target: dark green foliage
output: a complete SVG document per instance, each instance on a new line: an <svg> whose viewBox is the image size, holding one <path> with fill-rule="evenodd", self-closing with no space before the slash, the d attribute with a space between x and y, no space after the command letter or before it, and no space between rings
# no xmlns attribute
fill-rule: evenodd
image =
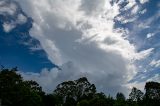
<svg viewBox="0 0 160 106"><path fill-rule="evenodd" d="M116 101L114 105L115 106L126 106L126 104L125 97L123 93L119 92L120 93L117 93L116 97Z"/></svg>
<svg viewBox="0 0 160 106"><path fill-rule="evenodd" d="M145 90L146 90L145 94L141 91L134 87L132 89L130 94L129 95L129 99L126 99L123 93L117 93L116 98L117 99L113 99L111 96L107 96L103 93L98 93L97 94L95 85L90 83L87 79L86 77L79 78L78 80L70 81L66 81L59 84L52 94L45 94L42 90L42 89L37 82L33 81L24 81L20 74L18 74L17 68L9 69L2 68L0 71L0 102L2 102L2 106L160 106L160 83L156 82L147 82L145 86Z"/></svg>
<svg viewBox="0 0 160 106"><path fill-rule="evenodd" d="M116 99L120 101L125 101L125 97L124 94L119 92L118 94L117 92Z"/></svg>
<svg viewBox="0 0 160 106"><path fill-rule="evenodd" d="M107 101L107 99L104 93L96 93L94 97L92 97L94 98L90 100L90 103L89 101L90 106L106 106L107 102L106 99Z"/></svg>
<svg viewBox="0 0 160 106"><path fill-rule="evenodd" d="M89 102L87 100L83 100L81 101L76 105L79 106L89 106Z"/></svg>
<svg viewBox="0 0 160 106"><path fill-rule="evenodd" d="M57 86L55 92L54 90L54 95L56 95L60 97L61 97L62 103L63 104L69 103L68 102L69 99L71 101L72 99L72 102L78 103L80 101L84 99L90 100L94 96L96 92L96 88L94 84L89 84L91 83L87 80L88 79L84 77L82 78L81 78L77 80L71 81L67 81L62 83Z"/></svg>
<svg viewBox="0 0 160 106"><path fill-rule="evenodd" d="M146 99L153 99L160 100L160 83L156 82L147 82L145 86L146 94L145 95Z"/></svg>
<svg viewBox="0 0 160 106"><path fill-rule="evenodd" d="M147 105L150 106L160 106L160 83L156 82L147 82L145 86L145 89L146 91L144 100Z"/></svg>
<svg viewBox="0 0 160 106"><path fill-rule="evenodd" d="M57 98L53 95L49 94L45 95L43 97L43 102L44 106L56 106L54 105L58 103L58 100L55 99Z"/></svg>
<svg viewBox="0 0 160 106"><path fill-rule="evenodd" d="M140 90L134 87L133 86L131 93L129 95L129 99L131 99L133 101L137 102L142 100L144 95L144 93Z"/></svg>
<svg viewBox="0 0 160 106"><path fill-rule="evenodd" d="M0 97L2 100L2 105L11 106L40 106L42 103L41 94L43 94L43 93L40 86L34 81L23 81L22 77L18 74L16 73L17 69L15 68L14 68L10 70L8 69L2 69L0 72Z"/></svg>

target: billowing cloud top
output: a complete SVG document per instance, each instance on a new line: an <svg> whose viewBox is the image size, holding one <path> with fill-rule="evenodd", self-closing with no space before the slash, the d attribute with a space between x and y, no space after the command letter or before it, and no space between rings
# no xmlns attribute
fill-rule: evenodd
<svg viewBox="0 0 160 106"><path fill-rule="evenodd" d="M103 91L112 94L114 94L119 91L126 93L128 88L128 83L138 72L137 64L135 64L136 61L140 61L144 59L149 56L154 50L154 48L147 48L142 50L138 50L138 48L134 42L131 42L131 36L136 33L132 31L136 29L133 27L132 30L123 26L133 22L139 18L139 16L145 14L146 10L141 6L148 2L148 0L142 0L138 1L134 0L114 0L116 1L108 0L17 0L20 4L25 12L34 19L33 27L30 32L30 35L40 41L42 47L48 55L48 58L51 62L60 66L61 70L54 68L49 70L44 68L41 73L23 73L23 76L27 79L33 79L39 82L43 86L45 91L51 91L56 85L62 81L67 80L75 79L84 76L88 77L91 82L96 84L99 91ZM20 23L25 22L25 18L21 15L18 19ZM8 24L3 24L7 31L9 31ZM138 27L148 27L142 23L141 23ZM134 26L138 24L136 22L132 25ZM10 14L11 13L6 9Z"/></svg>

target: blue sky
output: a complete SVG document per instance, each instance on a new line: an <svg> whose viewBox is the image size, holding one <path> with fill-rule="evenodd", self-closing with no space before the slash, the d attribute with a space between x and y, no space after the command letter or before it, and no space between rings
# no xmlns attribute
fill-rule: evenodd
<svg viewBox="0 0 160 106"><path fill-rule="evenodd" d="M0 45L1 52L0 53L0 59L1 65L5 66L6 67L16 67L16 66L20 69L24 71L28 71L37 72L41 70L42 68L47 67L49 68L54 66L47 58L47 57L44 51L43 50L35 51L36 52L32 51L31 50L29 45L22 44L25 42L31 40L33 40L32 43L35 42L36 42L36 45L40 43L39 42L35 40L30 37L29 36L28 29L27 31L19 30L17 27L16 29L14 29L18 31L9 32L11 33L5 33L2 29L0 32L1 35L0 40L1 44ZM25 25L24 27L23 25L22 27L26 29Z"/></svg>
<svg viewBox="0 0 160 106"><path fill-rule="evenodd" d="M64 1L52 0L54 1L46 0L27 0L1 0L0 5L0 64L6 67L13 67L18 66L25 80L29 80L33 79L40 83L40 84L46 92L50 92L57 84L65 80L72 80L84 76L88 77L90 81L94 83L98 86L98 90L107 93L114 94L119 91L123 92L127 94L131 87L135 86L143 90L142 86L144 86L145 82L150 80L159 81L160 57L160 42L159 44L160 36L160 0L109 0L111 1L103 0L78 0L76 1L72 0ZM57 65L62 69L55 68Z"/></svg>
<svg viewBox="0 0 160 106"><path fill-rule="evenodd" d="M147 21L153 20L150 23L150 27L148 28L140 29L139 30L137 25L135 25L134 26L135 22L128 23L126 24L122 24L123 28L124 27L130 28L130 30L133 30L135 26L137 27L136 28L134 32L133 32L129 38L130 42L131 42L137 46L137 50L140 51L149 48L154 48L154 50L153 54L152 54L144 60L140 61L136 61L138 65L142 65L143 66L139 73L137 75L138 78L141 82L141 75L145 76L147 78L143 79L145 80L151 77L152 77L156 74L159 74L159 67L153 67L149 66L150 62L155 59L155 60L159 60L160 58L160 54L159 56L160 48L159 50L160 45L159 41L160 37L159 35L160 33L159 29L160 25L160 18L158 14L160 9L159 4L160 1L158 0L150 0L149 2L141 6L142 10L144 9L148 10L143 14L139 14L137 20L136 19L137 23L135 24L140 23L147 23ZM147 38L147 34L148 36L149 34L153 34L153 36ZM145 72L146 73L142 72L145 70L151 70L153 71ZM137 78L134 79L137 80Z"/></svg>
<svg viewBox="0 0 160 106"><path fill-rule="evenodd" d="M47 58L46 54L42 49L37 51L32 51L31 48L32 44L36 49L36 45L39 45L39 43L37 40L30 37L29 32L30 28L32 28L32 22L33 22L31 18L28 18L27 22L25 24L21 25L17 25L13 30L9 32L5 32L3 29L3 22L8 21L13 21L17 20L13 17L9 16L9 15L4 17L3 15L0 15L0 50L1 48L0 57L0 64L8 68L12 68L17 66L19 69L24 71L25 72L31 71L32 72L39 72L42 68L47 67L49 68L54 66ZM24 14L22 10L19 12Z"/></svg>

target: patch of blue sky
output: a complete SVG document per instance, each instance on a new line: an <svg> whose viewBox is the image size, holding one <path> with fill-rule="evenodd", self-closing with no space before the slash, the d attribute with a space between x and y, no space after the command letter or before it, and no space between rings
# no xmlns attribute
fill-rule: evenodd
<svg viewBox="0 0 160 106"><path fill-rule="evenodd" d="M12 68L17 66L19 69L25 72L40 72L42 68L46 68L45 67L49 68L53 68L55 65L50 62L47 57L45 53L42 49L36 49L37 45L40 45L38 41L30 37L29 32L32 26L32 19L28 17L27 22L23 24L16 25L16 27L12 30L9 32L5 32L3 26L3 22L9 22L14 21L17 19L13 17L0 15L0 64L6 67ZM18 11L20 12L26 16L22 11ZM34 46L35 50L31 50Z"/></svg>
<svg viewBox="0 0 160 106"><path fill-rule="evenodd" d="M137 47L137 51L140 51L145 50L150 48L154 48L153 52L150 56L143 60L139 61L138 61L135 63L139 69L139 71L135 77L130 82L138 81L141 82L145 81L150 78L155 76L156 74L160 74L160 67L154 67L150 65L151 61L154 60L160 60L160 38L160 8L158 5L160 2L159 0L151 0L147 3L142 5L141 6L139 2L140 11L141 11L145 9L147 10L142 14L138 13L132 17L137 17L134 21L125 23L116 22L116 27L125 28L127 28L129 31L130 36L127 36L130 38L127 38L129 41ZM124 12L123 11L121 15L126 14L128 14L129 19L131 17L130 12L132 11L128 10ZM142 24L142 26L138 26L141 24ZM125 6L125 4L122 5Z"/></svg>

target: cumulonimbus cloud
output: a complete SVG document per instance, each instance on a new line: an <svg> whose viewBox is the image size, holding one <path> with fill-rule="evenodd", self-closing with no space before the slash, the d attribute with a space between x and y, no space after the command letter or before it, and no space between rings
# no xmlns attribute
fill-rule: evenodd
<svg viewBox="0 0 160 106"><path fill-rule="evenodd" d="M54 68L49 70L44 68L41 73L22 73L25 79L34 79L40 83L44 88L45 91L50 91L54 89L56 85L62 81L67 80L75 79L79 77L84 76L88 77L91 82L96 84L98 90L112 94L114 94L119 91L126 93L126 85L128 81L132 79L137 72L136 67L134 63L136 59L142 59L149 55L153 50L153 49L146 50L139 53L136 49L135 45L131 44L127 39L128 35L128 30L123 28L115 28L115 20L119 15L122 9L120 6L123 2L123 0L116 2L110 3L112 2L109 0L48 0L17 0L21 5L24 11L34 20L33 27L30 32L31 36L35 38L40 41L42 47L48 55L49 60L55 64L59 65L62 70L58 70ZM132 1L128 0L129 7L123 7L129 9L137 3ZM137 10L133 11L137 13Z"/></svg>

